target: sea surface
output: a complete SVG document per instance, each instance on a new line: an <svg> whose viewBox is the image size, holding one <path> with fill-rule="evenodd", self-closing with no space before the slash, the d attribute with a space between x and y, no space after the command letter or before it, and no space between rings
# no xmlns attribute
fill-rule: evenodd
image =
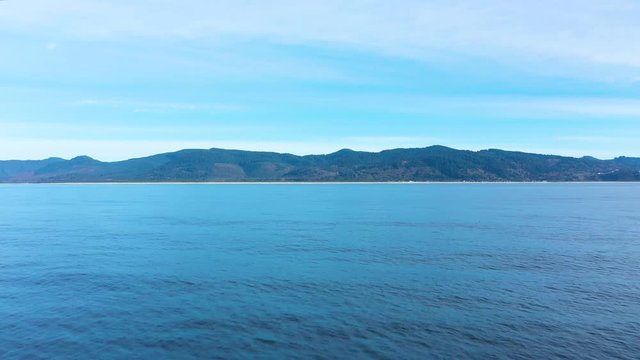
<svg viewBox="0 0 640 360"><path fill-rule="evenodd" d="M0 185L0 359L249 359L256 358L377 359L640 359L640 184L446 184L348 185Z"/></svg>

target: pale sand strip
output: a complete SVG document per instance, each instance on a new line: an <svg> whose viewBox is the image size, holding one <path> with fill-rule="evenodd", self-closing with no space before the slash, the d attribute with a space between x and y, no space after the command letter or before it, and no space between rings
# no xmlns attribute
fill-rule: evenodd
<svg viewBox="0 0 640 360"><path fill-rule="evenodd" d="M565 182L559 181L555 182L551 181L506 182L471 182L467 181L463 182L447 181L440 182L436 181L432 181L422 182L418 181L400 182L228 182L222 181L220 182L53 182L31 183L0 183L0 185L440 185L438 184L447 185L507 185L530 184L538 184L542 185L547 184L640 184L640 182L632 181L579 181Z"/></svg>

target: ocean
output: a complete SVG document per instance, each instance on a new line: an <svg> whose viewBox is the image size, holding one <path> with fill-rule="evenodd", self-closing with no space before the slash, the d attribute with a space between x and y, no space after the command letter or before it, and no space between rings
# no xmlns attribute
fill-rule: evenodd
<svg viewBox="0 0 640 360"><path fill-rule="evenodd" d="M640 359L640 184L622 183L548 184L254 184L0 185L0 359L251 359L255 358L376 359Z"/></svg>

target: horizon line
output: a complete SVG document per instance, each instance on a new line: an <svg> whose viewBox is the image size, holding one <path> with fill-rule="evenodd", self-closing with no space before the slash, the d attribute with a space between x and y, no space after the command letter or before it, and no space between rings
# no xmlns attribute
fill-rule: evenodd
<svg viewBox="0 0 640 360"><path fill-rule="evenodd" d="M185 148L173 151L160 152L142 156L128 158L120 160L104 161L88 155L79 155L69 158L53 156L39 159L0 159L0 162L19 161L42 161L54 159L58 159L68 161L81 158L86 158L103 163L116 163L162 155L176 153L184 151L209 151L213 150L246 152L261 153L268 153L300 157L315 156L326 156L336 154L340 152L348 151L362 153L376 154L389 151L400 150L410 150L434 148L444 148L457 151L465 151L477 153L485 151L499 151L526 154L550 156L579 159L584 158L590 158L602 161L612 160L620 158L640 158L640 157L624 155L618 155L612 158L600 158L589 155L578 156L560 155L551 153L535 152L495 148L487 148L476 150L456 148L444 145L436 144L420 147L396 147L374 151L351 149L353 148L342 148L331 152L321 153L296 154L289 152L284 152L265 150L250 150L234 148L220 148L216 147L206 148Z"/></svg>

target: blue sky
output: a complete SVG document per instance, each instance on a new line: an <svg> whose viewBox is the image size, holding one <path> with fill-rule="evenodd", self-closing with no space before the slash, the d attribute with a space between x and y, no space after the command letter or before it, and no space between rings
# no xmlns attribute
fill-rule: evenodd
<svg viewBox="0 0 640 360"><path fill-rule="evenodd" d="M0 2L0 159L32 159L59 156L67 158L84 154L103 160L117 160L188 148L234 148L289 152L299 154L332 152L345 147L361 150L441 145L474 150L496 148L576 156L591 155L604 158L640 155L640 1L553 1L363 0L255 1L161 0L10 0Z"/></svg>

